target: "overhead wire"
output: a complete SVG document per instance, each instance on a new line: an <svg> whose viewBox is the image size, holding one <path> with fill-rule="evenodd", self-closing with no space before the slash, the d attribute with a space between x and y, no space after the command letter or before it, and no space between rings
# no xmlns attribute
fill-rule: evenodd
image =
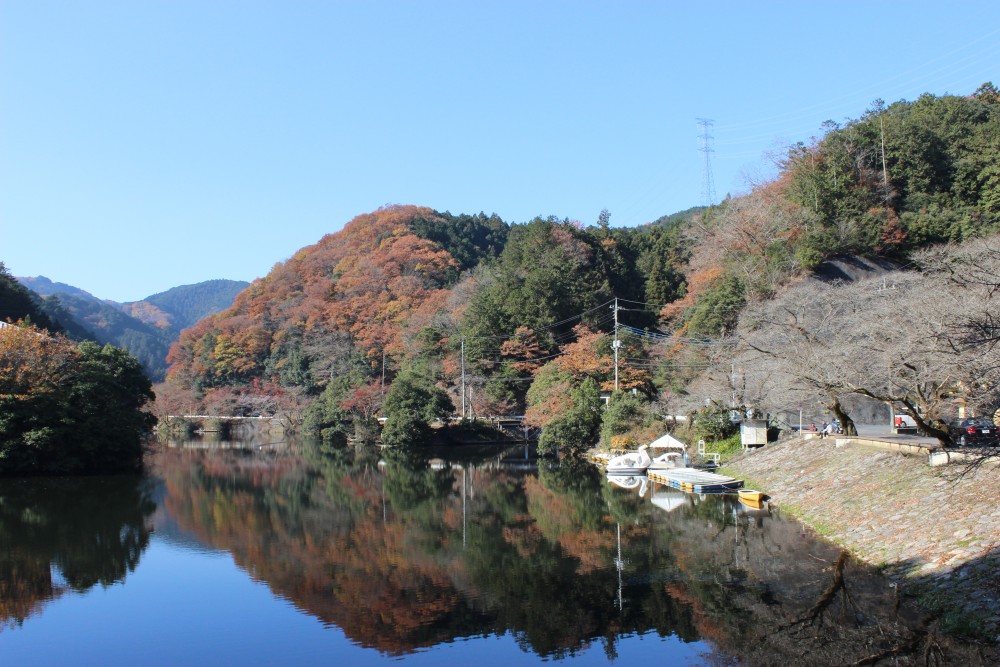
<svg viewBox="0 0 1000 667"><path fill-rule="evenodd" d="M972 86L983 82L984 65L993 65L1000 50L999 29L966 41L956 48L923 62L913 61L911 68L901 71L895 68L891 78L871 82L864 88L855 87L848 93L794 108L781 113L729 123L721 122L713 127L719 138L713 138L713 150L717 153L716 160L727 162L749 158L767 159L769 153L780 155L796 140L807 141L822 134L822 122L831 117L830 110L849 105L866 104L877 97L890 98L900 93L913 94L905 89L926 88L938 84L945 74L950 85ZM648 220L639 220L640 212L649 209L651 203L675 189L668 184L676 183L682 163L670 162L667 171L658 175L651 185L629 198L627 203L617 214L628 225L642 224ZM730 151L725 149L766 143L774 144L769 148L762 146L757 149ZM740 135L730 139L725 137L735 135L744 130L756 131L752 136ZM652 214L640 217L658 217Z"/></svg>
<svg viewBox="0 0 1000 667"><path fill-rule="evenodd" d="M609 308L610 312L593 320L591 324L599 328L616 320L615 306L622 303L642 307L640 308L617 308L618 312L643 312L656 313L663 305L620 298L612 299L581 313L564 319L558 322L530 331L536 334L583 318L603 308ZM618 329L638 338L659 342L668 342L695 348L725 347L735 345L731 340L689 337L640 328L618 322ZM506 356L501 348L490 348L482 351L478 358L469 360L475 363L493 366L510 368L516 364L535 363L543 363L562 356L565 352L561 351L535 358ZM646 358L622 357L623 361L638 368L651 369L662 368L666 366L676 368L704 368L710 365L706 362L679 362L667 360L657 361ZM572 331L564 331L552 335L552 342L560 346L576 339L576 333ZM501 378L493 377L490 381L505 382L519 382L532 381L534 377L522 378ZM465 340L509 340L505 336L469 337Z"/></svg>
<svg viewBox="0 0 1000 667"><path fill-rule="evenodd" d="M911 86L924 85L933 80L933 76L950 71L956 72L953 62L963 66L968 62L974 65L992 58L1000 49L1000 42L995 38L1000 34L1000 30L995 30L978 38L966 42L961 46L924 63L918 63L909 69L901 71L894 70L891 78L880 82L873 82L865 89L854 88L849 94L827 99L783 113L736 123L719 123L715 127L716 132L768 127L776 125L787 127L790 121L806 120L808 118L815 118L818 113L842 103L848 103L862 96L879 96L879 92L889 87L899 88L903 84ZM960 52L974 49L958 61L950 60L948 64L932 70L931 65L942 62ZM985 48L975 46L985 42ZM906 76L919 73L921 77Z"/></svg>
<svg viewBox="0 0 1000 667"><path fill-rule="evenodd" d="M585 316L602 308L610 306L615 301L612 299L581 313L546 326L535 328L529 328L531 333L537 334L569 323L575 320L584 318ZM467 341L472 340L508 340L509 336L498 335L496 336L469 336L465 337Z"/></svg>

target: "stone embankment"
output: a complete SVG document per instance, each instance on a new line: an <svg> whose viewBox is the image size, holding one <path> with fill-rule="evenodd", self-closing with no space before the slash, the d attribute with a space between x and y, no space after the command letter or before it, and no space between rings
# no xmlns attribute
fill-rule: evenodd
<svg viewBox="0 0 1000 667"><path fill-rule="evenodd" d="M868 447L846 438L783 441L737 457L726 468L770 495L774 504L790 512L866 562L879 567L941 613L983 635L1000 642L1000 466L993 462L974 469L960 463L930 468L926 455L909 455Z"/></svg>

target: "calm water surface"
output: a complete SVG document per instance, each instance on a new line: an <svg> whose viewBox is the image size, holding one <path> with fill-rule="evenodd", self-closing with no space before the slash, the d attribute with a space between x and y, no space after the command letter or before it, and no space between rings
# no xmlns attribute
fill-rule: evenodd
<svg viewBox="0 0 1000 667"><path fill-rule="evenodd" d="M444 461L325 449L316 443L256 442L161 447L146 478L0 480L0 665L384 665L520 665L550 661L578 665L637 664L699 665L846 664L886 651L898 665L922 657L926 642L919 617L885 580L862 568L775 511L752 510L727 497L690 495L641 481L631 490L611 483L590 466L526 465L522 450L472 452Z"/></svg>

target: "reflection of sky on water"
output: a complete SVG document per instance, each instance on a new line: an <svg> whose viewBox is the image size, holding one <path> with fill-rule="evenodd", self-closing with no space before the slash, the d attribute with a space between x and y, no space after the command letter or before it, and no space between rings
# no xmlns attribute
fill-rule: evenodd
<svg viewBox="0 0 1000 667"><path fill-rule="evenodd" d="M62 666L67 665L219 666L226 665L383 665L403 662L408 665L458 666L520 665L541 663L546 661L521 649L511 635L463 638L398 658L354 645L336 626L331 628L272 593L265 583L255 582L225 554L154 537L138 568L122 582L105 588L98 586L81 595L69 594L26 620L21 628L0 631L0 665ZM616 663L626 664L655 655L670 656L671 665L700 665L705 646L649 634L618 638ZM558 661L581 665L608 665L608 660L599 641L573 657Z"/></svg>

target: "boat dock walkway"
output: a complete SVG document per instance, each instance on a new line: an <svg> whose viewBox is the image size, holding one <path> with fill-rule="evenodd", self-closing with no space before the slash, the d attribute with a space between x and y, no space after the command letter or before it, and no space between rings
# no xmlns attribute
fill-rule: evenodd
<svg viewBox="0 0 1000 667"><path fill-rule="evenodd" d="M653 480L684 491L699 493L706 493L737 490L743 486L743 481L735 478L690 468L673 468L675 469L647 470L647 477Z"/></svg>

